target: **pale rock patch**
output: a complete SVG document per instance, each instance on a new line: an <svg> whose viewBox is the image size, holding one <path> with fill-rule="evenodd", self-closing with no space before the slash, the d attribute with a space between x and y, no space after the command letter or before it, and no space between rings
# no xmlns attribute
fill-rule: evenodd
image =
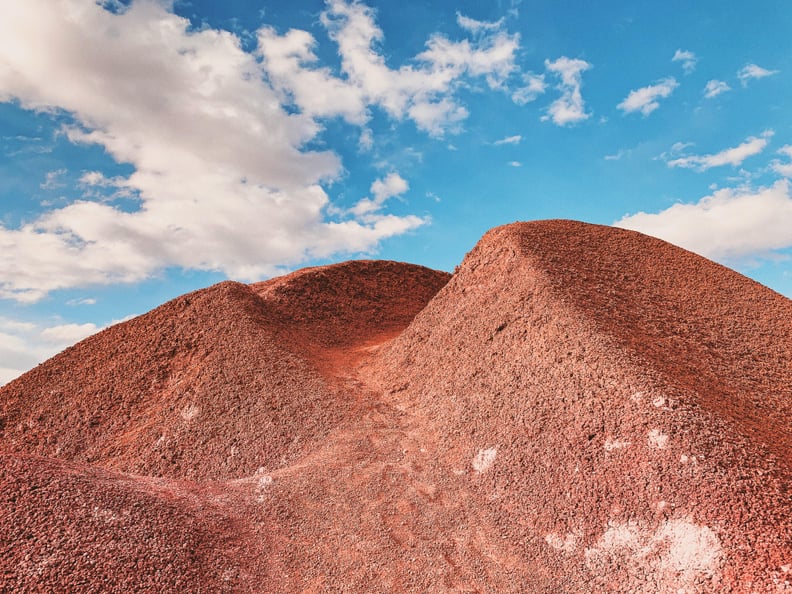
<svg viewBox="0 0 792 594"><path fill-rule="evenodd" d="M555 533L550 533L545 536L545 540L548 545L554 549L560 551L567 553L572 553L576 550L580 538L580 534L571 532L566 534L563 538L559 535Z"/></svg>
<svg viewBox="0 0 792 594"><path fill-rule="evenodd" d="M260 503L263 503L265 500L265 495L269 488L270 488L274 481L273 476L266 474L264 475L258 476L255 485L256 500Z"/></svg>
<svg viewBox="0 0 792 594"><path fill-rule="evenodd" d="M497 448L491 447L492 448L480 449L472 461L472 465L475 470L480 473L486 472L493 464L497 455Z"/></svg>
<svg viewBox="0 0 792 594"><path fill-rule="evenodd" d="M631 445L630 441L614 439L607 439L604 444L604 448L606 452L610 452L616 450L623 449Z"/></svg>
<svg viewBox="0 0 792 594"><path fill-rule="evenodd" d="M201 413L200 407L194 404L191 404L186 406L180 411L180 415L183 420L188 422L193 420Z"/></svg>
<svg viewBox="0 0 792 594"><path fill-rule="evenodd" d="M651 448L658 449L665 449L668 443L669 437L668 435L663 433L658 429L653 429L648 432L647 438L648 444Z"/></svg>
<svg viewBox="0 0 792 594"><path fill-rule="evenodd" d="M653 528L639 521L610 521L607 528L595 545L585 550L585 560L590 571L604 579L618 568L626 569L629 576L628 588L638 590L660 586L662 591L689 591L705 579L713 587L719 582L722 551L721 543L715 532L707 526L697 524L687 517L666 520Z"/></svg>

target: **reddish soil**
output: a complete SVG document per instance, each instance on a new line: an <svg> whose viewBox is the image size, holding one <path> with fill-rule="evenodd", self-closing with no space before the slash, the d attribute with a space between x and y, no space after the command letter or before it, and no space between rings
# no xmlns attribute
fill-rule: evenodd
<svg viewBox="0 0 792 594"><path fill-rule="evenodd" d="M228 282L178 298L147 314L98 333L0 389L0 591L329 592L792 592L792 302L747 278L681 249L633 232L561 220L509 225L489 231L452 276L412 265L369 261L308 269L252 286Z"/></svg>

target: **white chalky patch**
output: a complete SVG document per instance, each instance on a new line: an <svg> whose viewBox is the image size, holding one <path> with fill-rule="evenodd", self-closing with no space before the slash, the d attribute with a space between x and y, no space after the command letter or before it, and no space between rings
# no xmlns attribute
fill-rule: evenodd
<svg viewBox="0 0 792 594"><path fill-rule="evenodd" d="M661 408L662 407L666 404L666 400L663 396L659 396L655 398L654 398L652 402L653 406L657 408Z"/></svg>
<svg viewBox="0 0 792 594"><path fill-rule="evenodd" d="M119 517L116 513L111 510L94 506L93 509L92 514L94 518L101 519L108 523L114 523L118 521Z"/></svg>
<svg viewBox="0 0 792 594"><path fill-rule="evenodd" d="M680 457L680 462L684 464L687 464L689 461L689 459L687 455L682 454Z"/></svg>
<svg viewBox="0 0 792 594"><path fill-rule="evenodd" d="M186 421L190 421L197 417L200 412L200 409L197 405L191 404L182 409L180 413L181 418Z"/></svg>
<svg viewBox="0 0 792 594"><path fill-rule="evenodd" d="M653 429L648 432L647 438L649 446L656 449L664 449L667 445L669 438L668 436L657 429Z"/></svg>
<svg viewBox="0 0 792 594"><path fill-rule="evenodd" d="M571 533L567 533L563 538L555 533L550 533L545 536L545 540L547 544L556 550L571 553L576 550L579 538L579 534Z"/></svg>
<svg viewBox="0 0 792 594"><path fill-rule="evenodd" d="M260 476L256 482L256 498L258 502L264 502L266 498L265 499L265 494L268 489L273 483L273 478L269 475Z"/></svg>
<svg viewBox="0 0 792 594"><path fill-rule="evenodd" d="M480 473L486 472L493 464L497 454L497 449L494 447L490 448L479 450L477 454L472 461L472 465L475 470Z"/></svg>
<svg viewBox="0 0 792 594"><path fill-rule="evenodd" d="M696 524L688 518L677 518L664 521L654 529L636 521L621 522L611 521L595 546L586 549L585 556L589 569L604 580L618 568L627 569L630 582L622 587L640 590L642 586L650 586L645 580L650 579L662 586L662 591L686 591L702 579L710 579L713 586L718 582L722 548L717 536L709 527Z"/></svg>
<svg viewBox="0 0 792 594"><path fill-rule="evenodd" d="M609 439L605 441L603 448L608 452L616 450L625 448L631 445L631 441L621 440L613 440Z"/></svg>

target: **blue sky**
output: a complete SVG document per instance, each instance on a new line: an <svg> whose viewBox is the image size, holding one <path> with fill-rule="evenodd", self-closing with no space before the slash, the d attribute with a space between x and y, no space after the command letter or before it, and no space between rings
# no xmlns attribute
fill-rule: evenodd
<svg viewBox="0 0 792 594"><path fill-rule="evenodd" d="M501 0L497 2L352 2L348 0L269 2L194 0L188 1L0 0L0 384L73 342L113 322L146 311L175 296L227 278L250 282L303 266L363 257L395 259L451 271L488 228L518 220L569 218L636 229L663 238L732 267L792 297L792 137L792 5L788 2L578 2Z"/></svg>

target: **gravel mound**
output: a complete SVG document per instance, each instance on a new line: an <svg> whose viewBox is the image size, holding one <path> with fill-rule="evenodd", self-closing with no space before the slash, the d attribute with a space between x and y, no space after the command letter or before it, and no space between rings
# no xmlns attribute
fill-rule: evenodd
<svg viewBox="0 0 792 594"><path fill-rule="evenodd" d="M0 591L315 592L792 592L792 301L699 256L638 233L568 221L544 221L503 226L488 232L452 275L394 262L361 261L308 269L251 286L227 282L178 298L147 314L96 334L0 389Z"/></svg>

